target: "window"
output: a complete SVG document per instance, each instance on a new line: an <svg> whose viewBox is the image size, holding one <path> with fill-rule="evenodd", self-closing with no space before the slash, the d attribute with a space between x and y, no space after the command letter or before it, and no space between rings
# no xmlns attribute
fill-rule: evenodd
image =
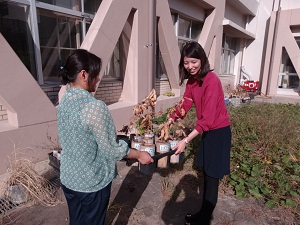
<svg viewBox="0 0 300 225"><path fill-rule="evenodd" d="M282 51L281 62L279 74L278 87L281 88L293 88L298 89L299 85L299 78L294 66L285 48L283 48ZM298 44L299 46L299 37L297 41L297 37L296 36L296 40Z"/></svg>
<svg viewBox="0 0 300 225"><path fill-rule="evenodd" d="M38 0L41 2L66 8L74 10L79 11L84 11L85 13L94 14L96 13L102 1L102 0ZM84 10L82 9L82 5L81 2L83 1L83 6Z"/></svg>
<svg viewBox="0 0 300 225"><path fill-rule="evenodd" d="M188 41L197 41L199 38L199 36L203 27L203 22L198 21L190 19L187 18L176 13L173 13L172 16L175 29L178 40L178 42L180 49L181 49L184 43Z"/></svg>
<svg viewBox="0 0 300 225"><path fill-rule="evenodd" d="M97 11L102 1L103 0L84 0L84 12L86 13L95 14Z"/></svg>
<svg viewBox="0 0 300 225"><path fill-rule="evenodd" d="M236 52L237 39L224 34L223 37L222 44L221 63L221 69L220 74L224 75L225 74L234 74L234 63Z"/></svg>
<svg viewBox="0 0 300 225"><path fill-rule="evenodd" d="M20 59L31 73L36 80L37 76L35 60L34 46L30 28L29 10L29 6L21 4L8 2L0 2L0 32L4 37L12 48L16 53Z"/></svg>
<svg viewBox="0 0 300 225"><path fill-rule="evenodd" d="M103 79L107 81L114 80L119 80L121 79L120 68L120 57L119 52L120 54L119 47L119 41L118 41L111 57L110 61L105 70L104 73Z"/></svg>
<svg viewBox="0 0 300 225"><path fill-rule="evenodd" d="M203 27L203 22L198 21L186 18L187 17L182 16L177 13L173 13L171 14L174 26L174 27L178 41L179 49L181 50L183 45L187 42L190 41L198 41L199 36ZM158 78L163 79L163 78L167 79L166 71L165 67L163 63L162 57L158 46L157 53L158 51L157 60L157 65L156 69L157 73L156 73Z"/></svg>
<svg viewBox="0 0 300 225"><path fill-rule="evenodd" d="M168 79L167 76L166 68L165 67L161 53L159 49L159 45L157 41L157 47L156 51L158 54L156 56L156 74L158 79L164 79L164 80Z"/></svg>
<svg viewBox="0 0 300 225"><path fill-rule="evenodd" d="M298 37L295 37L295 39L299 48L300 48L300 36L296 36Z"/></svg>
<svg viewBox="0 0 300 225"><path fill-rule="evenodd" d="M43 76L44 84L55 82L60 82L60 78L58 76L58 68L64 63L64 59L68 56L71 51L80 47L82 40L81 36L82 32L80 24L81 22L81 18L68 17L61 14L57 14L56 12L42 9L37 10L38 18L38 26L40 43L40 47L42 64Z"/></svg>
<svg viewBox="0 0 300 225"><path fill-rule="evenodd" d="M0 32L11 46L39 84L44 85L52 84L56 85L61 83L58 74L58 69L64 62L71 51L80 47L84 37L91 24L93 16L97 11L102 1L103 0L42 0L38 1L48 4L39 5L36 11L37 15L31 15L30 4L26 5L22 3L9 2L0 0ZM118 43L112 55L110 62L105 71L104 79L120 79L119 50L119 45ZM40 42L40 46L34 46L34 38ZM52 5L59 7L59 12L53 9ZM29 29L37 23L37 29ZM78 11L84 13L87 18L82 16ZM41 64L37 63L40 58ZM36 30L36 34L31 32ZM31 20L32 18L32 24L29 24Z"/></svg>
<svg viewBox="0 0 300 225"><path fill-rule="evenodd" d="M81 0L40 0L38 1L42 2L58 6L74 10L79 11L81 11Z"/></svg>

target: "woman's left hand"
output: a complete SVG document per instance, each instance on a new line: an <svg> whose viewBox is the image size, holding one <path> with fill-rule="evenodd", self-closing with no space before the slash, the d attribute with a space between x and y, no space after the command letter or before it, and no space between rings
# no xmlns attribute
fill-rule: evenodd
<svg viewBox="0 0 300 225"><path fill-rule="evenodd" d="M139 153L140 153L138 158L137 158L140 163L143 164L149 164L154 162L154 161L148 152L144 151L139 151Z"/></svg>

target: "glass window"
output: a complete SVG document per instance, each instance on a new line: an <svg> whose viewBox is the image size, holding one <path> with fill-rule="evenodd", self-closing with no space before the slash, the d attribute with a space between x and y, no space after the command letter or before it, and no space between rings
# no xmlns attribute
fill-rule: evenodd
<svg viewBox="0 0 300 225"><path fill-rule="evenodd" d="M297 92L298 91L299 83L299 78L294 66L285 48L282 49L281 63L278 83L278 87L281 88L296 88Z"/></svg>
<svg viewBox="0 0 300 225"><path fill-rule="evenodd" d="M234 72L234 66L236 51L237 39L224 34L223 37L222 44L221 63L221 69L220 74L233 74Z"/></svg>
<svg viewBox="0 0 300 225"><path fill-rule="evenodd" d="M190 38L190 34L191 22L190 20L186 20L182 18L179 17L178 34L178 36L186 38Z"/></svg>
<svg viewBox="0 0 300 225"><path fill-rule="evenodd" d="M94 14L96 13L102 1L103 0L84 0L84 11L85 13Z"/></svg>
<svg viewBox="0 0 300 225"><path fill-rule="evenodd" d="M178 40L179 49L181 50L184 44L189 41L194 41L198 39L202 29L203 25L203 23L201 22L186 18L182 16L177 13L171 13L172 19L174 26L174 27ZM156 56L156 75L158 79L167 79L167 75L165 66L159 49L159 42L157 37L158 48L155 50L159 53Z"/></svg>
<svg viewBox="0 0 300 225"><path fill-rule="evenodd" d="M28 22L30 21L29 16L29 6L21 4L14 3L8 2L0 2L0 31L1 33L12 48L16 53L20 59L31 73L36 80L37 78L35 59L34 46L32 37Z"/></svg>
<svg viewBox="0 0 300 225"><path fill-rule="evenodd" d="M194 40L198 39L200 34L203 27L203 23L202 23L195 21L190 22L192 23L191 30L191 39L195 39Z"/></svg>
<svg viewBox="0 0 300 225"><path fill-rule="evenodd" d="M177 14L171 14L172 19L175 31L177 34L176 27L178 17Z"/></svg>
<svg viewBox="0 0 300 225"><path fill-rule="evenodd" d="M178 43L180 48L181 49L184 43L188 41L197 41L203 27L203 22L198 21L186 18L176 13L172 13L172 17L176 33L178 39Z"/></svg>
<svg viewBox="0 0 300 225"><path fill-rule="evenodd" d="M159 53L157 57L156 72L157 78L162 79L167 79L167 74L165 66L163 60L162 56L160 51L158 50Z"/></svg>
<svg viewBox="0 0 300 225"><path fill-rule="evenodd" d="M104 76L103 77L105 80L118 79L118 80L121 79L120 66L120 57L119 52L120 54L119 47L119 42L118 42L114 50L109 63L106 68L104 72Z"/></svg>
<svg viewBox="0 0 300 225"><path fill-rule="evenodd" d="M81 11L81 0L40 0L38 1L42 2L58 6L74 10L79 11Z"/></svg>
<svg viewBox="0 0 300 225"><path fill-rule="evenodd" d="M58 76L58 69L70 52L71 51L80 47L80 44L82 40L81 36L82 32L81 25L81 18L68 17L64 15L51 11L40 9L37 11L38 17L38 21L40 44L42 65L44 81L44 83L58 82L61 80Z"/></svg>
<svg viewBox="0 0 300 225"><path fill-rule="evenodd" d="M295 38L295 39L297 43L299 48L300 48L300 36L296 37Z"/></svg>

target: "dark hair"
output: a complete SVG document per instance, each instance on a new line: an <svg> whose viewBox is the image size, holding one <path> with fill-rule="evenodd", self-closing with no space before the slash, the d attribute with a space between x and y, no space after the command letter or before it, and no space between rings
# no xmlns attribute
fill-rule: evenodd
<svg viewBox="0 0 300 225"><path fill-rule="evenodd" d="M182 85L185 79L189 78L190 74L188 72L184 67L184 57L200 59L201 63L201 67L198 74L195 77L198 83L201 84L201 79L205 77L208 72L212 71L212 69L210 69L210 65L206 54L202 46L197 42L192 41L194 42L187 42L183 47L181 51L181 56L180 60L179 67L180 85Z"/></svg>
<svg viewBox="0 0 300 225"><path fill-rule="evenodd" d="M93 80L99 75L101 68L101 66L102 62L100 58L92 53L84 49L77 49L73 51L72 51L68 57L67 58L65 65L60 67L62 80L62 83L65 84L75 82L77 78L77 75L83 70L85 70L89 75L88 79L88 83L89 87L91 87Z"/></svg>

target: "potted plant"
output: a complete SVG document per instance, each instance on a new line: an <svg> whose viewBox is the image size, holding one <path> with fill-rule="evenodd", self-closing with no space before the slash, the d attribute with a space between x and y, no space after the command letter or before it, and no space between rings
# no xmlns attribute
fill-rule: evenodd
<svg viewBox="0 0 300 225"><path fill-rule="evenodd" d="M49 164L56 169L58 169L59 171L60 165L61 153L62 149L59 142L58 138L57 138L53 140L52 137L47 134L47 138L49 142L46 147L52 151L49 153L48 154L49 160Z"/></svg>
<svg viewBox="0 0 300 225"><path fill-rule="evenodd" d="M250 102L251 100L250 96L249 95L245 89L241 88L240 84L236 85L235 89L231 89L231 85L227 85L227 97L233 106L239 106L241 102L242 103Z"/></svg>
<svg viewBox="0 0 300 225"><path fill-rule="evenodd" d="M180 112L184 114L185 113L181 106L182 105L184 100L179 103L176 103L172 108L168 109L165 115L161 114L159 119L155 120L157 121L161 121L162 122L158 127L156 131L157 135L157 152L162 153L169 151L178 144L178 142L182 136L186 136L184 129L185 128L178 117L176 118L176 122L171 124L167 122L170 117L174 112L175 110L179 110ZM170 157L165 157L159 160L158 162L158 166L164 167L168 167L169 162L173 163L177 163L181 160L179 160L180 155L173 155Z"/></svg>
<svg viewBox="0 0 300 225"><path fill-rule="evenodd" d="M152 89L152 90L147 97L143 99L140 103L133 107L133 115L130 119L130 124L123 127L120 131L125 131L125 130L131 133L132 137L132 144L134 144L134 146L130 146L139 150L140 146L136 146L139 144L142 145L144 141L147 144L153 144L154 140L153 125L153 119L155 115L155 107L157 99L156 98L156 93L155 89Z"/></svg>

